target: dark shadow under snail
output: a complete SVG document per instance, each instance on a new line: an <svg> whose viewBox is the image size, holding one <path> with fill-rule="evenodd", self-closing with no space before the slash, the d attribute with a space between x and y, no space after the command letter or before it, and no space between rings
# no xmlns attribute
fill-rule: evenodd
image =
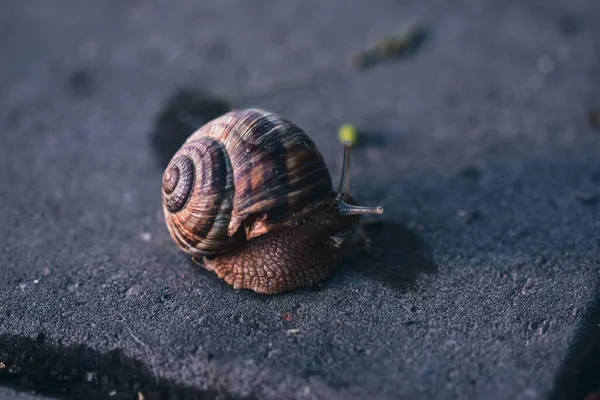
<svg viewBox="0 0 600 400"><path fill-rule="evenodd" d="M330 276L341 261L343 250L355 232L360 232L359 215L384 213L382 207L360 207L349 193L350 173L350 150L348 142L344 148L344 161L338 192L333 191L331 178L322 156L309 136L287 119L261 109L241 109L229 112L207 123L191 135L172 158L163 175L162 187L163 209L170 235L181 249L200 261L207 270L213 271L236 289L248 289L265 294L275 294L314 284Z"/></svg>

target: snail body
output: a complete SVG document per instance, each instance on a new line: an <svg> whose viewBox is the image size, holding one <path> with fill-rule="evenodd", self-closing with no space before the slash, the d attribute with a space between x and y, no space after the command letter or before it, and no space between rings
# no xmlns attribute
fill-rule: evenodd
<svg viewBox="0 0 600 400"><path fill-rule="evenodd" d="M267 294L279 293L314 284L330 276L342 258L342 251L357 225L360 214L383 213L382 207L359 207L349 193L349 145L345 146L343 171L338 193L333 190L331 178L322 156L309 136L287 119L261 109L242 109L229 112L205 124L190 136L171 160L163 175L162 193L165 221L172 238L183 251L202 261L202 265L237 289L248 289Z"/></svg>

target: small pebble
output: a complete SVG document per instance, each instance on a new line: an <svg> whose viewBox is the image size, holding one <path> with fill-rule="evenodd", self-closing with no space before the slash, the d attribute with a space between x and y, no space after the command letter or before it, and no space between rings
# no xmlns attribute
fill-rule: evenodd
<svg viewBox="0 0 600 400"><path fill-rule="evenodd" d="M67 285L67 288L69 292L73 292L76 291L79 286L79 283L73 282L72 282Z"/></svg>
<svg viewBox="0 0 600 400"><path fill-rule="evenodd" d="M521 290L521 294L523 295L527 295L529 289L533 286L533 282L532 278L528 277L524 285Z"/></svg>
<svg viewBox="0 0 600 400"><path fill-rule="evenodd" d="M128 297L135 296L139 295L141 288L141 286L137 284L135 285L134 285L127 290L125 294L127 298Z"/></svg>
<svg viewBox="0 0 600 400"><path fill-rule="evenodd" d="M85 378L87 382L92 382L96 377L96 373L92 372L86 372L86 376Z"/></svg>
<svg viewBox="0 0 600 400"><path fill-rule="evenodd" d="M578 314L578 309L576 308L574 308L572 313L571 316L573 318L577 318Z"/></svg>
<svg viewBox="0 0 600 400"><path fill-rule="evenodd" d="M6 368L6 365L2 362L0 362L0 369L2 369Z"/></svg>
<svg viewBox="0 0 600 400"><path fill-rule="evenodd" d="M544 336L548 330L548 323L547 321L543 321L541 325L538 327L537 331L537 335L540 336Z"/></svg>
<svg viewBox="0 0 600 400"><path fill-rule="evenodd" d="M286 331L288 332L286 333L290 334L294 334L294 335L299 333L301 331L298 329L290 329Z"/></svg>
<svg viewBox="0 0 600 400"><path fill-rule="evenodd" d="M38 278L37 280L36 278L33 282L34 284L38 284L39 282Z"/></svg>
<svg viewBox="0 0 600 400"><path fill-rule="evenodd" d="M141 235L141 239L146 242L150 242L152 238L152 237L151 233L147 232L142 232Z"/></svg>

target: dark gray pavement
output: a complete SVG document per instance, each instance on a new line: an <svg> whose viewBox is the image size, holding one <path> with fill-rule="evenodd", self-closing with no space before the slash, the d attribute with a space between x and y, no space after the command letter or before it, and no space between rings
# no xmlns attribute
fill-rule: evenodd
<svg viewBox="0 0 600 400"><path fill-rule="evenodd" d="M600 202L600 132L588 126L588 109L600 106L600 2L595 0L559 1L253 1L107 1L4 0L0 11L0 297L0 385L68 398L146 398L368 399L577 399L600 387ZM345 121L367 130L365 146L353 151L353 190L360 203L384 205L383 221L367 228L374 241L373 255L354 253L331 279L311 288L271 297L236 291L210 273L198 269L170 240L159 209L162 165L180 139L172 129L201 123L188 96L175 109L167 103L183 90L205 92L237 107L260 107L280 113L306 130L322 151L335 181L340 175L342 148L335 131ZM400 31L414 21L429 27L428 39L413 56L358 71L349 67L348 56L381 38Z"/></svg>
<svg viewBox="0 0 600 400"><path fill-rule="evenodd" d="M0 387L0 398L7 400L48 400L51 398L40 395L33 393L29 393L21 391L17 391L12 389Z"/></svg>

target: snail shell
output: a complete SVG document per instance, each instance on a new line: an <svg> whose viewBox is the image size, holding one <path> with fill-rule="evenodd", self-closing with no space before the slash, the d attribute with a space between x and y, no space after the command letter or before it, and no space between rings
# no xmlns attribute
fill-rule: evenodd
<svg viewBox="0 0 600 400"><path fill-rule="evenodd" d="M258 110L237 110L226 114L206 124L188 138L169 164L163 177L163 202L168 226L180 246L194 256L217 254L228 250L237 244L268 232L288 220L293 214L305 214L326 200L333 192L331 180L324 161L312 140L297 127L288 121L271 113Z"/></svg>
<svg viewBox="0 0 600 400"><path fill-rule="evenodd" d="M315 283L328 276L341 259L341 249L361 213L382 213L380 208L358 207L346 191L334 192L331 178L323 158L310 137L290 121L273 113L258 109L243 109L232 111L207 123L190 136L171 160L163 175L162 187L163 211L170 234L181 249L192 256L202 258L204 267L214 272L236 288L247 288L262 293L276 293ZM348 186L347 174L341 179ZM346 146L346 160L349 165L349 154Z"/></svg>

